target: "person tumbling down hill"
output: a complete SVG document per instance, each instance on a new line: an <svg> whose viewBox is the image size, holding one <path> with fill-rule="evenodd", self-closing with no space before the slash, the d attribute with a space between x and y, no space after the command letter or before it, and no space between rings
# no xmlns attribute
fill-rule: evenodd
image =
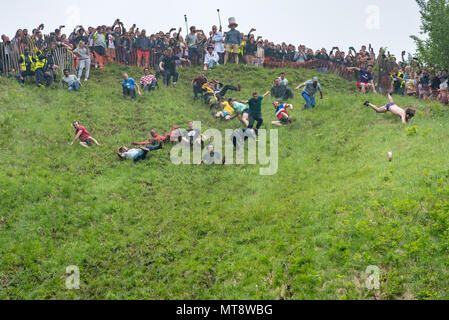
<svg viewBox="0 0 449 320"><path fill-rule="evenodd" d="M316 105L316 101L314 96L318 90L320 93L320 98L323 99L323 95L321 86L317 77L315 77L311 80L309 80L295 88L295 90L300 90L298 89L304 88L302 94L303 97L306 103L304 107L306 109L310 109L315 107Z"/></svg>
<svg viewBox="0 0 449 320"><path fill-rule="evenodd" d="M142 161L140 160L145 160L149 152L157 150L163 149L163 145L162 143L158 146L150 146L142 147L139 149L129 149L125 147L124 146L119 148L120 149L114 151L119 157L122 160L132 160L135 162Z"/></svg>
<svg viewBox="0 0 449 320"><path fill-rule="evenodd" d="M234 118L236 114L236 112L232 105L233 105L233 99L229 99L228 101L222 102L219 104L223 107L223 111L218 112L215 116L217 118L223 118L228 121Z"/></svg>
<svg viewBox="0 0 449 320"><path fill-rule="evenodd" d="M132 78L129 77L127 73L123 73L123 80L121 84L122 86L123 92L123 96L126 98L128 96L135 100L136 94L136 88L139 95L141 95L141 92L139 84Z"/></svg>
<svg viewBox="0 0 449 320"><path fill-rule="evenodd" d="M292 122L292 120L289 115L287 109L288 108L293 111L293 105L289 104L280 104L280 102L276 101L273 103L274 107L276 116L279 120L277 121L272 122L272 124L278 126L282 126L288 124Z"/></svg>
<svg viewBox="0 0 449 320"><path fill-rule="evenodd" d="M242 102L235 101L235 99L232 99L232 103L230 102L229 101L230 104L234 109L237 114L241 115L241 122L243 122L247 128L249 125L249 106L246 104L240 103Z"/></svg>
<svg viewBox="0 0 449 320"><path fill-rule="evenodd" d="M189 121L188 124L188 128L184 133L179 141L188 144L192 146L196 144L199 145L204 146L204 141L208 139L206 137L204 134L203 135L199 129L195 129L193 121Z"/></svg>
<svg viewBox="0 0 449 320"><path fill-rule="evenodd" d="M260 96L259 96L257 92L254 92L252 98L249 99L245 101L240 101L240 103L247 104L249 105L249 121L248 128L251 129L254 127L254 124L257 120L256 133L260 129L263 123L262 110L262 102L264 98L270 94L270 91L267 91L264 95Z"/></svg>
<svg viewBox="0 0 449 320"><path fill-rule="evenodd" d="M367 106L371 107L372 109L378 113L385 113L390 112L397 116L401 117L403 125L404 124L406 124L415 116L416 112L413 108L410 108L410 107L405 110L396 105L391 95L389 94L388 93L388 97L390 101L390 102L383 107L379 108L372 104L368 101L366 101L364 105Z"/></svg>
<svg viewBox="0 0 449 320"><path fill-rule="evenodd" d="M132 145L144 146L149 145L159 145L159 144L168 142L170 139L170 135L168 134L164 136L158 135L156 131L154 130L152 130L150 134L151 135L149 139L143 142L132 142Z"/></svg>
<svg viewBox="0 0 449 320"><path fill-rule="evenodd" d="M84 147L85 148L89 148L89 146L93 141L97 146L101 146L100 145L97 140L92 137L90 133L88 133L86 129L82 126L80 125L78 121L73 121L73 125L75 129L75 134L76 134L75 138L71 144L72 146L79 138L80 142L80 145Z"/></svg>
<svg viewBox="0 0 449 320"><path fill-rule="evenodd" d="M374 78L372 74L373 65L368 65L366 69L354 67L350 67L346 70L353 71L355 70L360 72L360 74L358 80L357 86L361 91L364 95L365 94L367 89L372 89L373 93L377 95L376 88L374 82Z"/></svg>

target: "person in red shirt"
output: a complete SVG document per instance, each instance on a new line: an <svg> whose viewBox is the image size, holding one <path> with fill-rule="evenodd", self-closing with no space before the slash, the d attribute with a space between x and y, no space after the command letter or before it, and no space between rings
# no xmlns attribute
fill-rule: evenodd
<svg viewBox="0 0 449 320"><path fill-rule="evenodd" d="M83 126L80 125L78 121L74 121L73 124L75 131L76 136L72 143L70 144L73 145L79 138L81 146L85 148L89 148L90 143L93 142L97 145L100 146L100 145L97 140L92 137Z"/></svg>
<svg viewBox="0 0 449 320"><path fill-rule="evenodd" d="M199 93L203 98L203 90L202 88L204 84L208 82L208 80L204 72L202 72L200 76L195 77L192 81L192 87L194 95L194 99L197 99Z"/></svg>
<svg viewBox="0 0 449 320"><path fill-rule="evenodd" d="M132 142L132 145L144 146L149 145L158 145L161 143L165 143L167 139L167 135L165 136L158 135L155 130L152 130L151 132L151 136L148 140L141 142Z"/></svg>

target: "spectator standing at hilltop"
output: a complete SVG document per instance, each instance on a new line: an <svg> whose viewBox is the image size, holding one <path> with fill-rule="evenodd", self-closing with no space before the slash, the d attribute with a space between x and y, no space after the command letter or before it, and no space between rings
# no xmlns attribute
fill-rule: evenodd
<svg viewBox="0 0 449 320"><path fill-rule="evenodd" d="M220 58L219 63L223 65L224 59L225 48L224 45L224 39L221 25L219 31L217 30L217 26L214 25L212 28L211 42L214 47L214 51L218 54Z"/></svg>
<svg viewBox="0 0 449 320"><path fill-rule="evenodd" d="M83 71L85 68L85 81L88 81L89 77L90 71L91 62L89 49L88 49L83 41L81 41L78 48L73 51L73 52L79 59L78 78L81 79L82 77Z"/></svg>
<svg viewBox="0 0 449 320"><path fill-rule="evenodd" d="M229 26L230 30L226 33L225 41L226 47L226 53L224 59L224 65L226 65L228 61L230 53L231 54L232 53L235 59L235 63L238 64L239 62L239 55L238 55L240 48L241 44L243 41L241 34L237 29L238 25L235 18L231 17L230 19L229 17Z"/></svg>

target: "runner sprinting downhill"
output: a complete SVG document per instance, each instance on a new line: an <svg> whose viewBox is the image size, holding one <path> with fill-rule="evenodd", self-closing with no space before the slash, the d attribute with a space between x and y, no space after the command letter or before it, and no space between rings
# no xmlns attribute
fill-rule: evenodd
<svg viewBox="0 0 449 320"><path fill-rule="evenodd" d="M365 106L368 106L378 113L385 113L390 112L397 116L401 117L403 125L404 124L406 124L415 116L416 112L414 109L409 107L405 110L396 105L391 95L389 94L388 93L388 97L390 101L390 102L383 107L379 108L369 102L369 101L365 102Z"/></svg>

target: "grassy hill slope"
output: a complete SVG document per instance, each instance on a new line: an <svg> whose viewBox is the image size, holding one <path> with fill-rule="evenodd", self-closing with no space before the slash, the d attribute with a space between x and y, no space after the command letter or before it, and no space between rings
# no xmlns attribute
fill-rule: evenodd
<svg viewBox="0 0 449 320"><path fill-rule="evenodd" d="M313 110L304 112L302 98L296 93L293 126L279 129L279 172L273 176L259 176L259 166L198 167L171 165L167 150L154 153L151 160L136 164L119 161L112 151L119 146L146 139L151 128L165 134L174 123L185 127L188 120L202 121L203 130L210 128L229 129L242 127L238 120L228 123L212 119L208 108L192 99L190 80L200 69L181 69L179 87L165 88L132 101L122 99L120 86L121 74L124 70L137 79L141 70L113 66L102 74L95 72L89 84L79 93L68 93L64 90L24 87L0 78L0 298L5 299L318 299L406 299L449 298L449 217L448 112L436 102L424 102L404 97L396 98L399 105L413 104L419 111L412 123L404 127L393 115L378 115L361 104L367 99L354 89L355 85L333 75L321 76L326 98ZM225 83L241 83L244 89L234 97L247 100L254 90L266 91L279 71L231 66L212 71L208 76L219 78ZM71 147L73 120L79 120L103 145L86 151L78 145ZM66 266L77 265L81 272L81 289L70 291L65 288ZM365 270L371 264L381 269L381 290L367 291ZM291 86L311 78L315 73L303 70L286 70ZM268 96L263 105L266 128L270 128L275 115ZM382 96L367 96L374 104L383 105L387 100ZM394 154L394 162L387 162L386 155L391 150Z"/></svg>

